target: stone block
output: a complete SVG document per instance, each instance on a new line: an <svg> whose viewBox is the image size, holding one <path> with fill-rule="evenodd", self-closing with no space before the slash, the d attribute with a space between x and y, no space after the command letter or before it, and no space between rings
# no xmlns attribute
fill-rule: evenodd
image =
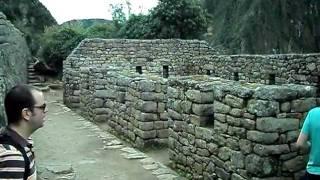
<svg viewBox="0 0 320 180"><path fill-rule="evenodd" d="M240 146L241 144L240 148L241 152L246 155L247 154L251 153L253 148L252 142L246 139L240 139L239 142Z"/></svg>
<svg viewBox="0 0 320 180"><path fill-rule="evenodd" d="M308 98L304 99L294 100L291 102L291 112L306 112L313 108L317 106L316 98Z"/></svg>
<svg viewBox="0 0 320 180"><path fill-rule="evenodd" d="M231 154L231 162L232 166L234 166L236 168L241 168L241 169L245 167L245 157L242 153L237 151L233 151Z"/></svg>
<svg viewBox="0 0 320 180"><path fill-rule="evenodd" d="M216 113L226 114L230 112L231 108L231 107L218 101L214 101L213 106L213 112Z"/></svg>
<svg viewBox="0 0 320 180"><path fill-rule="evenodd" d="M141 111L147 113L156 113L157 111L157 103L152 101L143 101L141 105Z"/></svg>
<svg viewBox="0 0 320 180"><path fill-rule="evenodd" d="M248 172L256 176L261 177L273 175L274 172L275 174L276 168L275 170L276 166L274 166L275 162L271 159L266 157L267 158L263 158L259 156L254 154L249 154L251 155L246 156L245 163L245 167Z"/></svg>
<svg viewBox="0 0 320 180"><path fill-rule="evenodd" d="M169 115L171 119L178 120L182 120L182 118L181 114L180 114L177 112L173 110L169 109L167 110Z"/></svg>
<svg viewBox="0 0 320 180"><path fill-rule="evenodd" d="M226 123L222 123L218 121L215 121L214 125L214 129L220 133L226 133L228 130L228 124Z"/></svg>
<svg viewBox="0 0 320 180"><path fill-rule="evenodd" d="M250 119L240 118L240 126L243 127L248 130L252 130L255 129L256 125L256 121Z"/></svg>
<svg viewBox="0 0 320 180"><path fill-rule="evenodd" d="M261 156L278 155L283 154L291 152L290 151L288 144L274 145L266 145L256 144L253 149L255 153Z"/></svg>
<svg viewBox="0 0 320 180"><path fill-rule="evenodd" d="M214 113L214 120L217 120L221 122L226 122L226 114Z"/></svg>
<svg viewBox="0 0 320 180"><path fill-rule="evenodd" d="M167 138L169 135L169 130L167 129L163 129L161 130L157 130L157 137L160 138Z"/></svg>
<svg viewBox="0 0 320 180"><path fill-rule="evenodd" d="M265 132L284 132L293 130L297 130L299 127L299 119L287 118L277 118L269 117L267 118L258 118L256 122L257 128L256 126L257 130L259 130Z"/></svg>
<svg viewBox="0 0 320 180"><path fill-rule="evenodd" d="M213 93L211 92L202 92L198 90L188 90L185 94L188 99L189 100L193 102L203 104L208 103L212 103L213 101Z"/></svg>
<svg viewBox="0 0 320 180"><path fill-rule="evenodd" d="M258 131L247 131L247 139L249 140L263 144L270 144L274 143L278 140L279 136L279 134L277 133L265 133Z"/></svg>
<svg viewBox="0 0 320 180"><path fill-rule="evenodd" d="M99 108L103 107L104 101L104 100L99 98L95 98L94 100L94 104L93 107L95 108Z"/></svg>
<svg viewBox="0 0 320 180"><path fill-rule="evenodd" d="M147 131L143 131L139 129L135 129L134 132L136 135L140 137L140 138L145 140L146 139L151 139L156 137L156 130Z"/></svg>
<svg viewBox="0 0 320 180"><path fill-rule="evenodd" d="M229 113L231 115L235 117L242 117L244 112L244 110L242 109L234 108L233 107Z"/></svg>
<svg viewBox="0 0 320 180"><path fill-rule="evenodd" d="M142 92L141 95L141 99L145 101L152 101L161 102L165 100L165 95L162 93L146 92Z"/></svg>
<svg viewBox="0 0 320 180"><path fill-rule="evenodd" d="M222 179L230 179L230 175L231 176L227 171L222 168L216 167L216 172L217 176L221 178Z"/></svg>
<svg viewBox="0 0 320 180"><path fill-rule="evenodd" d="M285 103L281 103L280 108L281 112L290 112L291 108L291 106L290 102L283 102Z"/></svg>
<svg viewBox="0 0 320 180"><path fill-rule="evenodd" d="M139 81L137 86L140 91L147 92L151 92L155 91L155 89L156 87L154 82L146 80L141 80L143 81Z"/></svg>
<svg viewBox="0 0 320 180"><path fill-rule="evenodd" d="M145 113L137 111L135 113L135 117L139 117L137 118L139 121L146 122L151 121L155 121L159 120L158 117L158 115L157 114L149 113Z"/></svg>
<svg viewBox="0 0 320 180"><path fill-rule="evenodd" d="M138 122L138 128L144 131L149 131L154 129L154 122Z"/></svg>
<svg viewBox="0 0 320 180"><path fill-rule="evenodd" d="M275 116L278 112L279 114L279 103L274 101L256 100L249 100L248 105L248 112L249 112L256 115L260 117L273 116Z"/></svg>
<svg viewBox="0 0 320 180"><path fill-rule="evenodd" d="M292 173L296 172L300 170L304 170L306 166L308 160L307 156L298 156L294 158L283 162L282 167L282 171L286 171Z"/></svg>
<svg viewBox="0 0 320 180"><path fill-rule="evenodd" d="M97 122L107 122L110 117L109 115L97 115L94 117L94 121Z"/></svg>
<svg viewBox="0 0 320 180"><path fill-rule="evenodd" d="M94 93L94 97L97 98L105 98L112 99L116 99L116 95L117 95L116 91L110 89L108 90L96 90Z"/></svg>
<svg viewBox="0 0 320 180"><path fill-rule="evenodd" d="M244 107L244 100L241 98L240 98L229 94L225 96L224 102L228 105L235 108L240 108L240 109Z"/></svg>
<svg viewBox="0 0 320 180"><path fill-rule="evenodd" d="M179 91L177 89L170 87L168 87L167 94L168 98L173 98L177 99L179 96Z"/></svg>

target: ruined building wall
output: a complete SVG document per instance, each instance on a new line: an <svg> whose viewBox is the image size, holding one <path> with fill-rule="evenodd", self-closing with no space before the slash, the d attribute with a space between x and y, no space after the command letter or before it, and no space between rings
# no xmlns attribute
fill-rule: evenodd
<svg viewBox="0 0 320 180"><path fill-rule="evenodd" d="M233 179L241 180L248 179L261 179L267 177L273 179L291 179L301 176L305 167L306 157L305 152L299 152L293 145L299 135L299 128L307 111L317 105L316 88L308 86L294 85L276 86L253 84L239 84L230 81L213 79L208 77L200 78L192 77L188 78L170 78L168 91L169 137L169 153L175 167L191 174L192 179L213 179L220 178L224 180Z"/></svg>
<svg viewBox="0 0 320 180"><path fill-rule="evenodd" d="M80 92L76 92L80 95L79 107L81 108L81 114L95 122L107 122L110 127L117 133L123 136L132 142L136 146L142 148L152 144L161 144L166 145L168 140L168 120L166 110L166 93L167 85L166 80L160 77L146 76L130 72L131 71L123 72L119 68L107 67L100 68L94 67L90 67L86 68L81 68L80 75L81 79Z"/></svg>
<svg viewBox="0 0 320 180"><path fill-rule="evenodd" d="M213 49L204 41L192 40L180 40L176 39L166 40L137 40L115 39L84 39L78 46L67 58L64 62L63 80L66 86L64 87L65 91L64 102L71 107L78 106L72 102L75 101L80 101L73 99L78 96L73 93L79 91L79 78L73 78L74 74L78 74L80 70L80 67L96 66L100 66L104 64L113 64L121 67L124 69L136 71L137 69L141 69L142 73L148 72L154 74L162 76L165 68L168 68L168 76L193 74L197 72L197 70L193 68L184 68L184 65L195 57L205 55L216 54L217 52ZM71 95L73 98L69 99Z"/></svg>
<svg viewBox="0 0 320 180"><path fill-rule="evenodd" d="M318 86L320 83L320 54L283 54L281 55L236 55L206 56L197 57L191 61L189 66L195 67L199 69L198 74L208 74L230 80L238 80L246 82L269 84L284 84L288 83Z"/></svg>
<svg viewBox="0 0 320 180"><path fill-rule="evenodd" d="M245 179L252 179L256 180L265 178L278 179L292 179L301 175L306 160L305 151L297 151L292 144L298 136L300 127L307 111L319 104L319 99L316 93L319 80L319 54L291 55L250 55L214 56L209 54L210 47L192 46L200 41L164 40L107 40L96 39L83 41L64 62L64 101L70 107L77 107L81 109L81 113L93 121L107 122L114 131L130 140L133 144L139 147L144 147L154 143L168 143L170 151L170 157L176 167L185 171L197 178ZM169 78L161 78L164 74L164 66L169 66ZM293 83L301 85L284 85L288 83ZM179 52L172 50L178 47ZM142 69L135 69L138 65ZM208 74L209 76L195 74ZM140 75L137 71L143 71ZM224 79L211 76L218 76Z"/></svg>

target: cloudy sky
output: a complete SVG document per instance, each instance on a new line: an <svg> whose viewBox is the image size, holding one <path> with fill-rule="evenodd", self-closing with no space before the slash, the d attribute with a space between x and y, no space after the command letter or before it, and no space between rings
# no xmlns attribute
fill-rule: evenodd
<svg viewBox="0 0 320 180"><path fill-rule="evenodd" d="M110 4L122 4L126 6L125 0L38 0L44 5L45 5L52 15L57 21L60 24L66 21L77 19L86 19L93 18L112 19ZM146 14L149 10L157 5L157 0L130 0L131 6L131 13L136 13L134 14L142 13Z"/></svg>

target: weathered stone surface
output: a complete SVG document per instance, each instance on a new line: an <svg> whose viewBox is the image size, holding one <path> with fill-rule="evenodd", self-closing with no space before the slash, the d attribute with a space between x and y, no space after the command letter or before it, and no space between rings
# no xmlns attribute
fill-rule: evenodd
<svg viewBox="0 0 320 180"><path fill-rule="evenodd" d="M255 100L254 100L250 100L248 103L248 112L249 112L256 115L260 117L265 116L272 116L276 115L279 111L279 103L274 101Z"/></svg>
<svg viewBox="0 0 320 180"><path fill-rule="evenodd" d="M106 98L115 99L116 97L116 92L113 90L98 90L94 93L94 97L99 98Z"/></svg>
<svg viewBox="0 0 320 180"><path fill-rule="evenodd" d="M304 99L294 100L291 102L291 108L292 112L306 112L310 110L311 108L316 107L317 103L316 102L316 98L308 98Z"/></svg>
<svg viewBox="0 0 320 180"><path fill-rule="evenodd" d="M213 107L215 108L213 109L214 113L218 113L225 114L229 113L231 109L231 107L218 101L214 101Z"/></svg>
<svg viewBox="0 0 320 180"><path fill-rule="evenodd" d="M142 103L141 110L142 112L151 113L156 113L158 111L157 107L157 103L152 101L145 101Z"/></svg>
<svg viewBox="0 0 320 180"><path fill-rule="evenodd" d="M247 139L252 141L264 144L270 144L274 143L278 140L279 136L279 134L277 133L265 133L257 131L248 131L247 134Z"/></svg>
<svg viewBox="0 0 320 180"><path fill-rule="evenodd" d="M0 126L4 126L6 123L6 117L4 111L4 96L7 91L16 84L27 83L27 63L31 61L32 59L31 55L23 34L17 29L13 25L6 17L1 11L0 13L0 73Z"/></svg>
<svg viewBox="0 0 320 180"><path fill-rule="evenodd" d="M305 156L298 156L294 158L283 162L282 169L284 171L292 172L296 172L296 171L304 169L306 166L306 165L308 158Z"/></svg>
<svg viewBox="0 0 320 180"><path fill-rule="evenodd" d="M258 99L267 100L271 100L282 101L291 100L296 98L298 94L297 90L289 87L273 85L269 85L271 86L265 86L257 88L253 96Z"/></svg>
<svg viewBox="0 0 320 180"><path fill-rule="evenodd" d="M252 143L248 140L244 139L240 139L239 143L240 145L241 153L242 151L244 155L245 153L245 155L251 153L253 148L252 145Z"/></svg>
<svg viewBox="0 0 320 180"><path fill-rule="evenodd" d="M289 146L287 144L277 145L266 145L256 144L253 149L255 153L261 156L277 155L282 154L289 153L290 151Z"/></svg>
<svg viewBox="0 0 320 180"><path fill-rule="evenodd" d="M245 156L240 152L234 151L233 153L232 151L231 158L231 163L234 167L239 168L244 168L245 164Z"/></svg>
<svg viewBox="0 0 320 180"><path fill-rule="evenodd" d="M239 108L243 108L244 104L244 100L235 96L231 95L229 95L229 94L225 96L225 100L224 100L226 104L232 107Z"/></svg>
<svg viewBox="0 0 320 180"><path fill-rule="evenodd" d="M185 92L185 94L188 99L189 100L196 103L206 104L214 102L213 101L213 93L209 92L202 92L198 90L189 90Z"/></svg>
<svg viewBox="0 0 320 180"><path fill-rule="evenodd" d="M297 130L299 127L299 121L298 119L288 118L274 118L270 117L268 118L258 118L256 124L257 122L257 129L260 130L264 132L284 132L292 130Z"/></svg>
<svg viewBox="0 0 320 180"><path fill-rule="evenodd" d="M273 174L275 170L273 165L274 161L268 158L263 158L259 156L253 154L249 154L251 155L246 156L245 162L245 166L248 172L257 176L260 177Z"/></svg>

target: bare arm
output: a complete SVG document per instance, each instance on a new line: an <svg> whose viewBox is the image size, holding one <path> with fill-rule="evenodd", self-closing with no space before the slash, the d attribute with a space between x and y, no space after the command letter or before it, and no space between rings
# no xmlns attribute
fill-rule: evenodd
<svg viewBox="0 0 320 180"><path fill-rule="evenodd" d="M305 133L300 132L300 134L297 140L296 145L298 148L301 148L307 145L309 145L309 143L307 143L308 139L308 135L304 134Z"/></svg>

